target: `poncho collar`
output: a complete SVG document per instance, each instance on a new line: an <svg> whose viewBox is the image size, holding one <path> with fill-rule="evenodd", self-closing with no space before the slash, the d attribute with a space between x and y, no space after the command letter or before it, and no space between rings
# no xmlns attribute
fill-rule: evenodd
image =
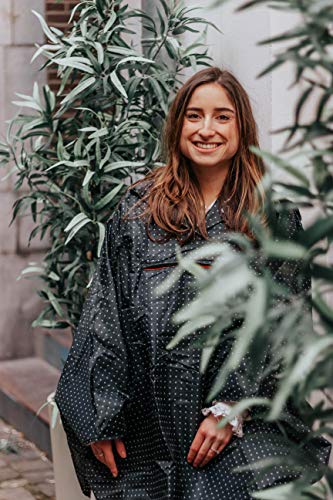
<svg viewBox="0 0 333 500"><path fill-rule="evenodd" d="M222 217L220 211L218 200L217 199L211 208L206 215L206 224L207 230L213 227L222 222ZM141 199L145 195L152 183L152 181L146 181L130 187L129 190Z"/></svg>

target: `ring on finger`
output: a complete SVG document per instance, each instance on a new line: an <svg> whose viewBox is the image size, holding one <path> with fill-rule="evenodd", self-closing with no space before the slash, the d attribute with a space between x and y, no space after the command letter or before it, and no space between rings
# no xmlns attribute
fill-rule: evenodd
<svg viewBox="0 0 333 500"><path fill-rule="evenodd" d="M221 452L219 450L212 447L209 449L215 453L215 454L219 454Z"/></svg>

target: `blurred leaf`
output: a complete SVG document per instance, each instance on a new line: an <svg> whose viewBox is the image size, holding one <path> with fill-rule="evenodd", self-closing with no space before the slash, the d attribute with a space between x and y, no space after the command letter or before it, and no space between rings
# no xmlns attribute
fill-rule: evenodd
<svg viewBox="0 0 333 500"><path fill-rule="evenodd" d="M64 104L70 101L75 97L75 98L85 90L90 87L94 84L96 80L95 77L91 77L83 81L78 85L62 100L62 104Z"/></svg>
<svg viewBox="0 0 333 500"><path fill-rule="evenodd" d="M110 78L113 84L120 93L125 99L128 99L128 97L125 89L119 79L115 71L113 71L110 76Z"/></svg>

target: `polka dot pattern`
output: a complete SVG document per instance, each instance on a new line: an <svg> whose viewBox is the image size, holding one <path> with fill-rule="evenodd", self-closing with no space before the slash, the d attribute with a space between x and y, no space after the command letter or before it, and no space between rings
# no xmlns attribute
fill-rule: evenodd
<svg viewBox="0 0 333 500"><path fill-rule="evenodd" d="M75 467L83 492L88 496L92 488L97 500L107 499L198 500L211 498L231 500L244 500L252 498L249 492L289 481L295 477L288 468L276 467L264 475L250 471L234 472L235 468L255 461L280 455L289 456L288 445L283 448L276 438L281 432L276 424L255 420L246 423L244 429L245 437L241 439L234 437L223 452L203 468L195 468L186 461L188 451L202 419L201 409L205 406L209 387L231 346L225 343L213 360L206 375L200 374L200 351L187 340L171 351L165 348L176 332L178 327L171 322L174 312L194 298L193 276L185 273L176 285L162 297L155 297L154 290L176 264L174 239L162 244L152 242L147 236L142 220L121 220L123 216L142 194L145 185L132 188L125 196L108 224L104 247L80 321L56 393L56 397ZM89 442L112 438L123 437L127 450L127 458L118 460L119 475L114 479L108 468L99 462L92 453ZM219 399L236 400L259 392L260 385L249 387L241 369L231 374ZM207 230L211 239L221 240L226 231L216 201L206 213ZM184 245L181 250L186 254L204 243L199 233L193 241ZM308 432L295 411L290 417L293 427ZM322 440L317 447L318 460L325 461L327 457L327 448ZM271 395L275 385L270 380L264 387L263 395ZM161 235L161 229L153 227L154 236ZM295 224L295 216L291 214L290 224Z"/></svg>

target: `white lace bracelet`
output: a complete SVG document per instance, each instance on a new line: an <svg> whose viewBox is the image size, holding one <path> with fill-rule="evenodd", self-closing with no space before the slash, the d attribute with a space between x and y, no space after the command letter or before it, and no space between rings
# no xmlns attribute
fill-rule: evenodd
<svg viewBox="0 0 333 500"><path fill-rule="evenodd" d="M232 409L232 406L222 402L213 401L213 405L207 408L202 408L202 413L205 417L211 414L220 422L221 418L229 415ZM233 419L229 422L232 428L233 434L239 437L243 437L244 433L243 432L243 424L244 420L248 415L238 415L232 418Z"/></svg>

